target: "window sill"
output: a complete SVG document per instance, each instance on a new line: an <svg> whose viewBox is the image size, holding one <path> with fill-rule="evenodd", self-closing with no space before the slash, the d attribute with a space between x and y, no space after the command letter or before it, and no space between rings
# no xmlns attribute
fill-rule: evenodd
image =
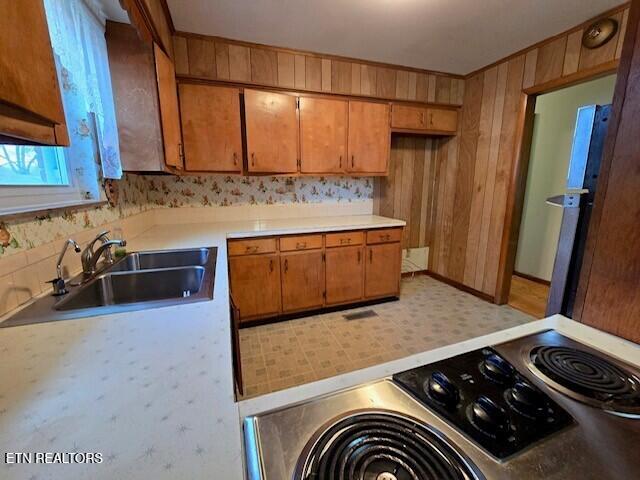
<svg viewBox="0 0 640 480"><path fill-rule="evenodd" d="M106 200L94 200L76 201L65 201L47 205L47 207L23 207L0 209L0 220L4 221L45 216L50 213L54 213L63 210L83 210L83 209L99 207L108 203Z"/></svg>

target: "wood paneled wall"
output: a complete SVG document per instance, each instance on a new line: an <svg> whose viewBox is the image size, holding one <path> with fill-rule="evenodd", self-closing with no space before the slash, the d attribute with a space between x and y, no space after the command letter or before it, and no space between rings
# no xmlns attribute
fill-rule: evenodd
<svg viewBox="0 0 640 480"><path fill-rule="evenodd" d="M458 76L330 56L273 47L187 33L178 32L173 37L176 73L181 76L254 85L278 87L318 92L452 105L461 105L464 93L464 78Z"/></svg>
<svg viewBox="0 0 640 480"><path fill-rule="evenodd" d="M520 226L518 208L510 209L510 196L515 194L513 184L514 168L519 151L518 136L522 134L520 126L523 122L527 93L550 91L572 83L615 70L619 58L628 15L628 5L606 13L621 22L617 36L600 49L590 50L581 47L580 41L585 24L470 75L465 81L464 96L459 135L447 141L441 141L437 150L434 182L435 194L433 205L436 213L430 252L430 270L442 276L500 300L499 292L505 275L509 275L505 254L510 235Z"/></svg>
<svg viewBox="0 0 640 480"><path fill-rule="evenodd" d="M435 169L437 164L435 156L438 149L438 142L442 141L435 138L394 134L392 138L389 171L389 176L376 178L374 182L374 214L405 220L407 224L403 233L402 248L412 248L428 246L432 235Z"/></svg>
<svg viewBox="0 0 640 480"><path fill-rule="evenodd" d="M578 294L574 311L576 318L586 324L609 332L640 344L640 226L640 203L637 198L640 187L640 146L637 141L640 116L640 91L638 87L640 80L640 0L633 0L629 17L629 24L616 85L611 119L603 155L598 187L587 241Z"/></svg>

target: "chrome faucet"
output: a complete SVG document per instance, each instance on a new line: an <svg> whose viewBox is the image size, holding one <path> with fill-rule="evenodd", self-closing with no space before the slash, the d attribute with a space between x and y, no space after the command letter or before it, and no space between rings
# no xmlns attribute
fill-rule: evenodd
<svg viewBox="0 0 640 480"><path fill-rule="evenodd" d="M64 244L62 248L61 252L58 258L56 266L56 278L46 283L52 283L53 289L53 296L59 296L68 293L63 276L62 267L62 262L67 250L69 245L73 245L75 253L80 253L81 249L79 245L72 239L68 239Z"/></svg>
<svg viewBox="0 0 640 480"><path fill-rule="evenodd" d="M96 273L96 266L100 258L104 254L106 264L113 264L113 257L110 249L112 245L122 246L126 246L126 240L110 240L108 237L108 231L104 231L95 237L86 247L82 253L81 257L84 276L90 276ZM101 241L103 244L94 251L93 247L97 241Z"/></svg>

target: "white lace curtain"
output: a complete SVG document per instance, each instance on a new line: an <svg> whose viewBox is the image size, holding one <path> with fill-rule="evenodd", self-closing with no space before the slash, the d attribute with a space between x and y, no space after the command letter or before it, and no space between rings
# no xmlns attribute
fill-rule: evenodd
<svg viewBox="0 0 640 480"><path fill-rule="evenodd" d="M66 153L71 160L77 179L85 190L94 194L97 187L96 176L105 178L118 179L122 176L116 120L105 37L104 19L93 3L82 0L45 0L45 6L52 44L57 63L63 101L71 145Z"/></svg>

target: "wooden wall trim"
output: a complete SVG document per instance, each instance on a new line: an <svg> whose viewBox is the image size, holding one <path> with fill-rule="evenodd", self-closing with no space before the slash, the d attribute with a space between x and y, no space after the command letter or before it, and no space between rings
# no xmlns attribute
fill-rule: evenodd
<svg viewBox="0 0 640 480"><path fill-rule="evenodd" d="M275 87L313 92L402 101L461 106L464 95L464 76L453 75L350 58L275 47L205 35L177 32L173 37L176 73L179 77L197 80L212 80L265 87Z"/></svg>
<svg viewBox="0 0 640 480"><path fill-rule="evenodd" d="M629 8L631 2L625 2L620 5L593 17L580 24L546 39L524 48L490 64L480 68L465 75L465 78L469 78L485 71L518 56L525 54L533 50L538 49L563 37L567 37L574 33L582 30L598 19L612 16ZM619 25L619 30L623 30L621 25Z"/></svg>
<svg viewBox="0 0 640 480"><path fill-rule="evenodd" d="M174 31L175 36L196 38L243 46L251 48L259 48L273 50L279 52L288 53L296 55L303 55L322 59L326 59L367 65L386 68L395 69L411 72L445 76L450 78L465 79L466 76L461 74L453 74L445 72L414 67L362 59L338 55L321 53L312 51L264 44L233 39L212 35L207 35L190 32L180 31Z"/></svg>
<svg viewBox="0 0 640 480"><path fill-rule="evenodd" d="M494 303L494 300L492 296L485 293L472 288L462 283L458 282L434 272L430 270L423 272L429 276L448 285L452 286L458 289L475 296L490 303Z"/></svg>

